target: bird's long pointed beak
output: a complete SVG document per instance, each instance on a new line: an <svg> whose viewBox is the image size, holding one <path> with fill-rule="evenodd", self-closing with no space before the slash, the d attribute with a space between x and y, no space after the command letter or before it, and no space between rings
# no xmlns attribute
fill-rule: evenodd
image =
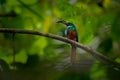
<svg viewBox="0 0 120 80"><path fill-rule="evenodd" d="M68 24L69 23L63 20L58 20L57 23L61 23L66 25L67 27Z"/></svg>

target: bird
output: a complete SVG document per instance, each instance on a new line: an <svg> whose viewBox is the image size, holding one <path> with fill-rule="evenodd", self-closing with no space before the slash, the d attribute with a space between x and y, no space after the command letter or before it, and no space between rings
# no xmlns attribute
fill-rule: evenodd
<svg viewBox="0 0 120 80"><path fill-rule="evenodd" d="M65 20L58 20L57 23L61 23L67 26L67 28L65 30L65 35L68 39L78 42L78 35L75 25L73 23L64 21ZM71 50L70 59L72 64L74 64L76 61L76 48L75 44L71 44Z"/></svg>

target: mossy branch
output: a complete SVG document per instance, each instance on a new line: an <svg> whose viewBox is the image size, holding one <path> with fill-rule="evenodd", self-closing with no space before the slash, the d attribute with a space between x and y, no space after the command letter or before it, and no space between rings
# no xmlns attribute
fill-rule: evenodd
<svg viewBox="0 0 120 80"><path fill-rule="evenodd" d="M67 43L76 45L77 47L82 49L88 52L94 57L101 62L105 64L107 64L115 68L118 68L120 71L120 63L118 63L112 60L108 57L105 56L101 53L88 47L84 45L69 39L56 35L48 33L43 33L38 31L30 30L15 29L11 28L0 28L0 33L8 33L17 34L15 33L24 34L28 34L41 36L50 38L65 42Z"/></svg>

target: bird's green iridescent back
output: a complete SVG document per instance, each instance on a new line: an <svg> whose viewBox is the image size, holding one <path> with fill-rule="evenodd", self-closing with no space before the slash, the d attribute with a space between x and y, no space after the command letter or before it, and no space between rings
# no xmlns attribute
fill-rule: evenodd
<svg viewBox="0 0 120 80"><path fill-rule="evenodd" d="M74 25L72 24L70 25L69 25L65 31L65 35L68 36L68 31L72 30L75 31L76 31L76 29Z"/></svg>
<svg viewBox="0 0 120 80"><path fill-rule="evenodd" d="M78 41L78 37L76 29L74 24L70 23L70 24L65 31L65 35L70 39L77 41Z"/></svg>

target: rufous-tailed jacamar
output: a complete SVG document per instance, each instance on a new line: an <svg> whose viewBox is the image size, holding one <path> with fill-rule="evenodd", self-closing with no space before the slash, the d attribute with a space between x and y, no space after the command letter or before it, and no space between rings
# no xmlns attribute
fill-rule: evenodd
<svg viewBox="0 0 120 80"><path fill-rule="evenodd" d="M63 20L59 20L58 22L57 20L57 23L61 23L67 26L66 30L65 31L65 35L67 38L75 41L78 42L78 36L76 28L74 24L69 22L67 22ZM76 46L73 44L71 44L71 56L70 54L71 58L71 63L75 63L76 55Z"/></svg>

